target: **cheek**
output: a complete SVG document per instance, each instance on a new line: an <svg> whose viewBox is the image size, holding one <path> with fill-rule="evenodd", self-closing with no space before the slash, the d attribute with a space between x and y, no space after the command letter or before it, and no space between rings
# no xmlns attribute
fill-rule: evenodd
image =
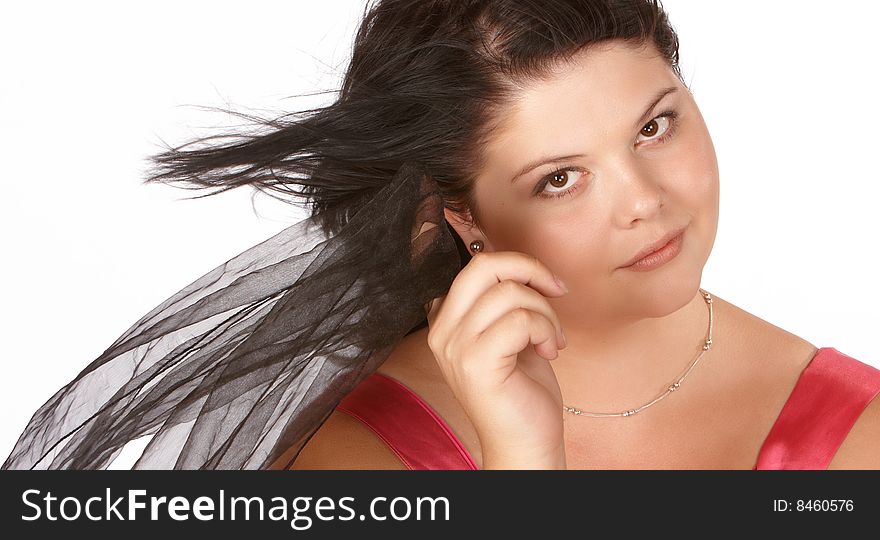
<svg viewBox="0 0 880 540"><path fill-rule="evenodd" d="M668 169L675 172L668 177L666 189L685 205L688 210L695 215L700 214L707 214L707 218L717 214L719 194L719 177L717 159L711 139L707 131L703 128L696 130L695 134L686 140L682 141L679 152L675 159L674 166Z"/></svg>
<svg viewBox="0 0 880 540"><path fill-rule="evenodd" d="M682 150L671 170L675 170L674 174L667 177L666 191L673 206L679 209L681 213L690 216L691 228L689 247L696 263L705 264L713 248L717 232L719 215L719 198L720 186L717 159L709 133L704 130L680 146Z"/></svg>
<svg viewBox="0 0 880 540"><path fill-rule="evenodd" d="M606 275L610 259L607 222L592 214L581 212L580 215L572 215L563 220L543 221L524 230L516 238L517 249L536 256L553 271L574 281L588 280L590 276Z"/></svg>

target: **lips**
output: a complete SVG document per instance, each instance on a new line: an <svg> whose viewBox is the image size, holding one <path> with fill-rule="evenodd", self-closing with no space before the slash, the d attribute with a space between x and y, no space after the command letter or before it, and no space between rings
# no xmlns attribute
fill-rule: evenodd
<svg viewBox="0 0 880 540"><path fill-rule="evenodd" d="M668 244L672 240L676 238L683 233L686 227L681 227L665 234L658 240L647 245L628 261L619 268L624 268L632 265L647 256L659 250Z"/></svg>

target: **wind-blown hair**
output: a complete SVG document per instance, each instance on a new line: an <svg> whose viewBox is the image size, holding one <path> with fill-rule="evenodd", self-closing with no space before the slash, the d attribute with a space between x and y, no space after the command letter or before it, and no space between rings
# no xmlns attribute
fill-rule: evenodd
<svg viewBox="0 0 880 540"><path fill-rule="evenodd" d="M482 150L510 99L525 83L545 77L578 52L617 39L638 47L653 45L681 80L678 38L659 0L384 0L368 3L354 42L352 56L336 101L328 106L268 119L233 112L269 129L268 133L229 135L235 142L192 149L187 147L215 140L217 136L196 140L152 157L153 165L147 182L186 184L189 189L215 188L212 194L248 184L263 192L289 195L306 204L327 233L336 233L367 199L383 188L405 161L422 163L438 186L445 206L479 226L480 211L473 196L474 180L484 164ZM461 241L455 236L463 266L471 256Z"/></svg>

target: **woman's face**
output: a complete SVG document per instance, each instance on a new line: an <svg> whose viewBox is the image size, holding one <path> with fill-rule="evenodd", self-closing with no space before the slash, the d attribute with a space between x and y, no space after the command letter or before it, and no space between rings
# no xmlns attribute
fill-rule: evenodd
<svg viewBox="0 0 880 540"><path fill-rule="evenodd" d="M480 171L474 188L482 228L471 228L447 210L447 218L468 245L472 239L483 239L486 251L518 251L534 255L564 280L571 291L567 296L550 300L561 317L603 323L666 315L692 301L700 284L702 271L714 243L718 220L719 174L712 140L692 95L653 47L638 49L618 41L582 53L550 79L529 83L505 113L486 151L484 168ZM623 268L636 254L665 235L686 226L679 256L657 268L643 273Z"/></svg>

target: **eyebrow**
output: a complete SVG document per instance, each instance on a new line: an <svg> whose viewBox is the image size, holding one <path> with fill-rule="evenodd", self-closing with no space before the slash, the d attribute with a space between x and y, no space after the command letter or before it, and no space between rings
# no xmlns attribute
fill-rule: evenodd
<svg viewBox="0 0 880 540"><path fill-rule="evenodd" d="M529 163L525 166L512 178L511 183L515 183L519 178L536 168L547 163L577 158L586 157L582 154L573 154L575 155L555 156L548 156L540 158ZM641 117L634 124L633 129L643 126L647 121L654 108L664 97L677 91L679 87L668 87L660 90L649 103Z"/></svg>

